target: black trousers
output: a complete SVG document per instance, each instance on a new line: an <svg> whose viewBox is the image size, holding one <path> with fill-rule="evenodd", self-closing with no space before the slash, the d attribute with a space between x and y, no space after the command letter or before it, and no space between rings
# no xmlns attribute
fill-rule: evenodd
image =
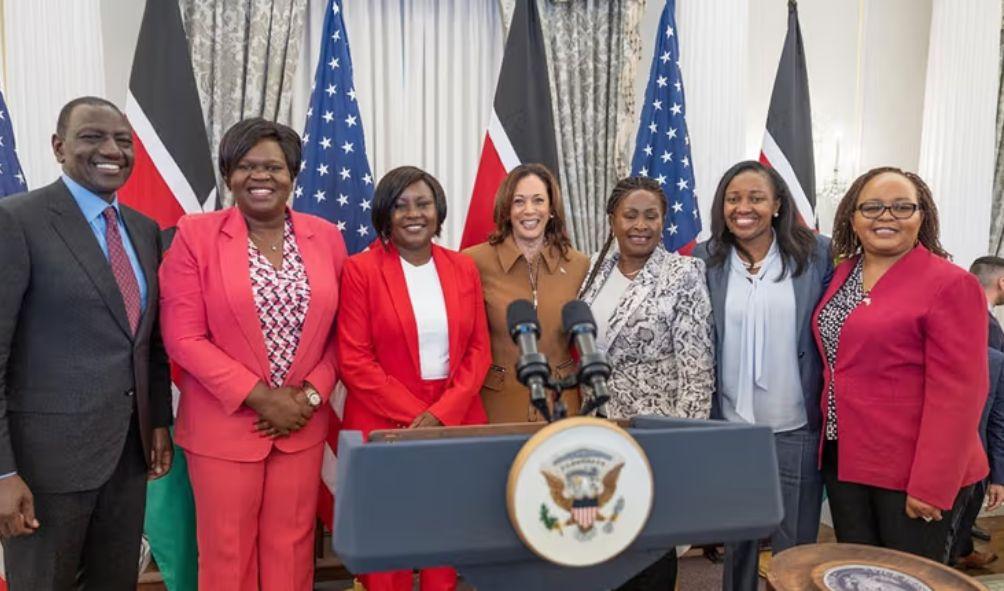
<svg viewBox="0 0 1004 591"><path fill-rule="evenodd" d="M653 563L617 589L616 591L674 591L676 585L678 564L675 547Z"/></svg>
<svg viewBox="0 0 1004 591"><path fill-rule="evenodd" d="M960 489L951 511L942 511L942 520L927 522L922 519L911 519L905 514L906 492L841 481L837 477L837 442L827 442L824 447L823 464L823 476L834 524L837 542L864 544L885 547L918 555L943 563L947 563L952 545L955 524L971 494L972 485Z"/></svg>
<svg viewBox="0 0 1004 591"><path fill-rule="evenodd" d="M146 467L135 417L117 465L110 479L97 490L66 493L34 493L35 512L41 527L30 535L3 540L4 557L10 591L66 591L79 589L86 591L135 591L138 577L138 564L146 496Z"/></svg>
<svg viewBox="0 0 1004 591"><path fill-rule="evenodd" d="M983 506L989 482L988 478L974 484L970 498L963 508L958 520L959 524L957 529L951 554L951 561L953 562L962 557L967 556L975 550L972 537L972 530Z"/></svg>

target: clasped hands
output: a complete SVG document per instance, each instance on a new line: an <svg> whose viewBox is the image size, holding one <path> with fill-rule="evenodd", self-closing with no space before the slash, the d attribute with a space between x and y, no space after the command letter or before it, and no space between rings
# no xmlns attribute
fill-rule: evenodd
<svg viewBox="0 0 1004 591"><path fill-rule="evenodd" d="M258 417L254 424L254 430L262 437L273 439L287 436L305 426L313 415L316 409L310 405L306 392L302 388L292 387L283 387L271 389L262 383L258 383L246 399L245 404L257 413Z"/></svg>

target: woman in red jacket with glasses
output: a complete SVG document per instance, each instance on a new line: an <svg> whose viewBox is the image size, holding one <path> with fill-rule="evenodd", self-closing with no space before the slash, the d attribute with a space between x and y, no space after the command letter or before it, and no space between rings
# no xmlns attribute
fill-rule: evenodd
<svg viewBox="0 0 1004 591"><path fill-rule="evenodd" d="M918 176L892 167L871 170L855 181L837 209L832 245L835 256L845 259L835 270L833 278L816 311L813 326L824 364L822 468L838 541L884 546L947 562L953 518L967 499L971 485L986 476L989 467L978 436L978 425L988 390L986 301L976 278L950 262L939 241L938 213L929 188Z"/></svg>

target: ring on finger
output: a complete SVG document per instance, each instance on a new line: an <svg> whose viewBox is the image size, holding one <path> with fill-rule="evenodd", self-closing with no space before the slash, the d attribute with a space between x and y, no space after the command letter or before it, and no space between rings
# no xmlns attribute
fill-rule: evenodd
<svg viewBox="0 0 1004 591"><path fill-rule="evenodd" d="M921 518L926 522L931 522L933 519L933 517L925 515Z"/></svg>

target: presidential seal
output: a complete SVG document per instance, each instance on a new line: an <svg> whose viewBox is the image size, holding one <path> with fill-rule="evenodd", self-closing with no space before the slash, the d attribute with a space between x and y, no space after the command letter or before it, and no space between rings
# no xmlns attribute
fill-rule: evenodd
<svg viewBox="0 0 1004 591"><path fill-rule="evenodd" d="M591 417L574 417L551 424L534 435L519 452L509 473L507 496L509 517L518 535L531 550L546 560L566 566L588 566L606 561L623 551L637 536L647 521L653 498L653 476L645 453L631 435L611 422Z"/></svg>

